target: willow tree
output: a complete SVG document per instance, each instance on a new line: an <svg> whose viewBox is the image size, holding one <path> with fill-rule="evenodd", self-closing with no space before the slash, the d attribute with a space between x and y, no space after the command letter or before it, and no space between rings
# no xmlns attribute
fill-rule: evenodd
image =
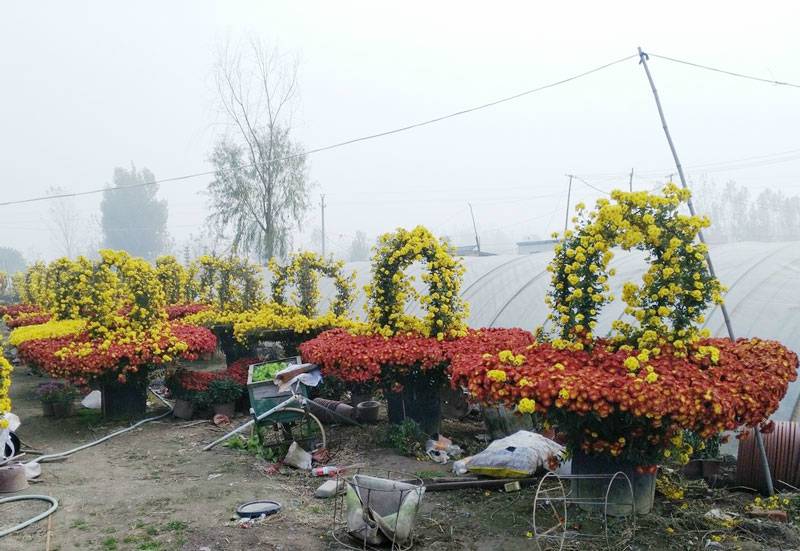
<svg viewBox="0 0 800 551"><path fill-rule="evenodd" d="M292 137L292 106L297 90L297 64L275 51L267 52L259 42L251 41L243 48L226 48L221 54L216 69L216 79L221 109L231 131L220 138L209 159L215 168L214 180L208 185L211 212L209 220L219 234L229 239L232 253L252 255L264 262L275 256L284 256L290 248L293 227L298 226L309 205L309 182L305 156L302 148Z"/></svg>

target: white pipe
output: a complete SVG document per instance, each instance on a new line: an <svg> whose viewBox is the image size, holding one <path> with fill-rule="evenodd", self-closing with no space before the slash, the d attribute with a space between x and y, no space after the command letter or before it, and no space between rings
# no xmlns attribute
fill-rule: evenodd
<svg viewBox="0 0 800 551"><path fill-rule="evenodd" d="M104 442L114 437L130 431L146 423L151 422L166 417L172 413L173 407L165 400L160 396L154 392L148 387L151 392L169 408L168 411L160 415L144 419L127 428L121 429L92 442L82 445L67 451L53 454L43 455L36 458L26 463L26 465L45 462L66 457Z"/></svg>
<svg viewBox="0 0 800 551"><path fill-rule="evenodd" d="M9 528L0 531L0 538L22 529L51 515L58 509L58 502L54 497L43 495L22 495L20 496L12 496L0 499L0 504L19 501L30 500L37 500L49 502L52 506L45 511L21 523Z"/></svg>

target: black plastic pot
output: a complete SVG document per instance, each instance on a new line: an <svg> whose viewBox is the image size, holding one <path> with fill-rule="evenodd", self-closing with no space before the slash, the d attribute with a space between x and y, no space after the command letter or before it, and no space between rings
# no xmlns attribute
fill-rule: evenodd
<svg viewBox="0 0 800 551"><path fill-rule="evenodd" d="M58 401L52 403L53 415L56 418L65 418L73 415L74 409L74 403L71 401Z"/></svg>
<svg viewBox="0 0 800 551"><path fill-rule="evenodd" d="M219 346L225 356L226 364L228 365L242 358L255 357L254 346L245 346L235 339L233 332L232 326L228 325L218 325L211 328L218 340Z"/></svg>
<svg viewBox="0 0 800 551"><path fill-rule="evenodd" d="M116 380L101 383L102 403L102 412L105 417L112 418L131 418L141 416L146 412L146 401L148 380L146 367L140 367L136 373L126 373L126 383L121 383Z"/></svg>
<svg viewBox="0 0 800 551"><path fill-rule="evenodd" d="M403 388L401 392L391 392L385 389L384 394L387 400L387 411L389 422L393 424L400 424L406 419L413 419L425 433L432 435L440 432L441 422L441 390L445 379L442 374L432 371L417 373L404 377L399 381Z"/></svg>

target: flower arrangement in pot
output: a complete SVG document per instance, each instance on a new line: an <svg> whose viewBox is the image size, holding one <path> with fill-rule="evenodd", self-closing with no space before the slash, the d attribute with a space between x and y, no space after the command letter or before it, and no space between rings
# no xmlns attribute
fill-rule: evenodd
<svg viewBox="0 0 800 551"><path fill-rule="evenodd" d="M261 341L280 342L283 348L282 356L296 355L297 345L329 328L348 326L353 324L347 315L352 299L354 273L347 275L342 271L343 263L324 259L314 253L304 252L291 255L288 264L282 266L272 259L269 266L273 274L271 300L267 301L261 291L261 280L258 273L259 268L239 259L224 259L206 256L199 259L196 269L199 300L210 306L181 318L187 323L209 327L217 334L229 365L241 358L258 355L258 346ZM328 312L318 313L319 292L318 283L320 275L332 278L337 289L337 294ZM175 307L175 315L189 309ZM287 297L288 288L294 289Z"/></svg>
<svg viewBox="0 0 800 551"><path fill-rule="evenodd" d="M612 201L600 199L595 211L588 213L578 204L577 230L566 233L551 264L552 284L547 300L551 310L549 330L539 330L535 344L500 351L457 355L453 362L453 382L466 385L474 397L488 403L500 403L521 413L532 413L540 423L553 426L565 435L575 474L626 472L633 481L637 513L646 513L652 505L655 471L661 462L687 463L694 450L684 437L684 430L691 430L705 440L722 431L763 424L775 410L797 372L798 356L777 342L753 338L734 341L709 338L708 332L699 328L709 304L721 302L722 286L711 274L705 261L706 248L694 240L708 220L677 213L689 193L667 184L663 194L613 192ZM622 288L626 317L612 323L612 335L599 339L593 333L601 307L612 299L608 279L614 272L607 267L613 256L612 247L645 250L650 265L640 285L627 281ZM579 481L578 494L596 492Z"/></svg>
<svg viewBox="0 0 800 551"><path fill-rule="evenodd" d="M242 385L235 381L226 377L222 377L211 381L208 385L208 399L213 408L215 415L220 414L232 418L235 412L235 405L237 400L242 396L244 389Z"/></svg>
<svg viewBox="0 0 800 551"><path fill-rule="evenodd" d="M42 405L43 415L59 418L63 418L72 415L74 408L74 401L79 395L78 389L67 383L55 382L46 382L38 385L35 391L35 395L40 401Z"/></svg>
<svg viewBox="0 0 800 551"><path fill-rule="evenodd" d="M452 256L447 243L439 240L423 227L419 226L410 231L402 229L381 236L372 259L372 282L366 287L368 323L330 330L300 346L304 360L319 364L325 376L332 376L356 388L379 388L387 401L390 422L398 424L407 418L414 420L429 434L438 432L441 419L441 389L448 383L450 362L454 354L473 349L494 349L496 342L511 342L521 345L532 342L532 334L521 330L469 330L466 326L467 306L459 295L464 269L460 261ZM414 263L422 263L426 270L421 279L427 287L427 294L419 294L405 270ZM417 299L425 311L423 318L411 316L405 313L407 302Z"/></svg>
<svg viewBox="0 0 800 551"><path fill-rule="evenodd" d="M8 340L17 347L20 358L57 378L63 378L74 384L99 387L103 394L103 413L108 416L135 416L144 413L150 366L168 364L179 358L193 359L214 351L217 339L206 329L167 320L163 290L150 263L121 251L101 250L99 260L93 261L80 257L76 260L59 259L45 267L45 277L29 277L29 285L21 291L27 297L36 297L36 306L51 314L53 319L42 324L14 329Z"/></svg>
<svg viewBox="0 0 800 551"><path fill-rule="evenodd" d="M332 330L300 346L304 359L323 365L323 373L351 384L380 386L388 403L390 422L399 423L406 417L410 417L422 425L427 432L437 432L440 419L440 389L446 381L447 359L441 344L445 339L461 336L467 331L463 320L468 310L458 294L464 269L460 262L451 255L447 244L440 241L421 225L410 231L401 228L380 237L372 259L372 281L365 289L367 296L366 310L368 322L365 326ZM425 264L426 272L422 278L428 288L428 293L420 296L404 271L416 262ZM405 315L406 302L417 298L426 311L424 319Z"/></svg>

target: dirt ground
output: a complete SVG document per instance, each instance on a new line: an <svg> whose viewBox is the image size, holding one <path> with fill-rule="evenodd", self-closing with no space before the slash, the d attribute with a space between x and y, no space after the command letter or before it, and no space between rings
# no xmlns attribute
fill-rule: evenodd
<svg viewBox="0 0 800 551"><path fill-rule="evenodd" d="M170 417L151 423L61 461L43 464L41 478L20 494L47 494L59 499L59 510L50 518L0 540L0 550L46 550L60 550L83 549L161 551L172 550L322 550L342 548L330 535L333 516L333 500L317 500L312 493L322 480L283 466L280 474L264 475L264 462L245 452L221 447L202 453L202 446L224 433L209 423L194 425ZM472 490L426 493L418 520L417 548L430 550L537 549L530 532L534 487L515 492ZM633 549L705 549L713 534L723 534L711 549L800 549L800 534L796 527L772 523L748 524L745 533L726 528L715 531L696 519L714 506L740 509L752 496L727 493L722 502L706 492L687 510L658 497L657 512L640 520ZM33 388L45 379L29 374L26 367L15 369L12 390L13 409L23 421L18 434L28 447L48 453L66 450L109 433L125 424L106 422L95 413L86 409L63 421L42 417L39 403L30 396ZM366 431L353 427L330 427L332 464L364 463L372 467L415 473L423 477L445 475L450 467L399 455L396 451L375 446L380 426ZM253 499L273 499L283 504L282 512L246 530L234 525L232 516L237 505ZM474 452L483 446L473 436L482 431L480 424L449 423L442 430ZM30 517L45 506L40 503L0 505L3 526L10 526ZM602 548L601 543L568 548Z"/></svg>

